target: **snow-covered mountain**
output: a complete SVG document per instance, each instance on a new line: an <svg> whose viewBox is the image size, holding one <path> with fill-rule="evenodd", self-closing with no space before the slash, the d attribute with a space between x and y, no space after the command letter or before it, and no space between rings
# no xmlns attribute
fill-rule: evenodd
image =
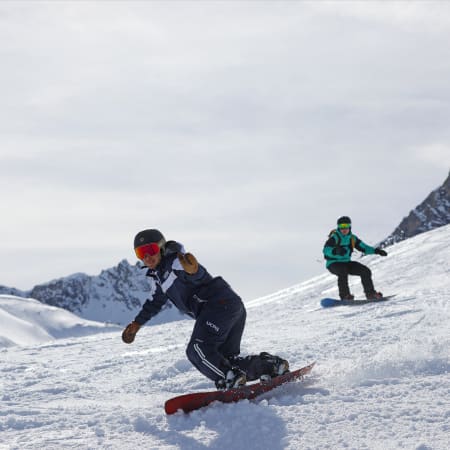
<svg viewBox="0 0 450 450"><path fill-rule="evenodd" d="M289 384L252 401L243 401L237 404L215 404L188 415L165 416L163 407L165 399L179 394L212 388L212 383L195 370L186 359L185 350L194 323L189 319L160 324L150 323L141 329L132 345L122 344L119 331L56 341L27 347L0 348L0 447L10 450L43 449L178 449L183 450L216 449L290 449L383 449L448 450L450 428L450 224L393 245L387 258L369 256L363 260L372 270L376 287L387 294L398 294L393 300L356 307L320 308L320 297L337 295L336 277L326 273L308 281L247 303L248 317L242 344L242 354L270 351L285 356L294 369L316 359L314 371L306 382ZM357 296L363 294L359 279L353 276L351 286Z"/></svg>
<svg viewBox="0 0 450 450"><path fill-rule="evenodd" d="M9 347L16 345L25 346L31 346L48 342L58 339L70 337L76 337L103 332L117 331L120 327L97 322L85 320L63 309L46 305L34 299L0 295L0 348Z"/></svg>
<svg viewBox="0 0 450 450"><path fill-rule="evenodd" d="M0 294L12 295L26 298L30 297L38 300L46 304L63 308L89 320L114 323L124 325L134 318L149 295L150 287L149 281L145 276L145 271L137 265L131 265L125 259L116 266L103 271L97 276L91 276L81 273L75 274L38 285L28 291L22 291L0 285ZM418 234L450 223L450 174L443 185L434 191L406 217L391 235L379 245L387 246ZM181 317L171 303L167 301L165 315L158 317L157 321L168 320L176 320Z"/></svg>
<svg viewBox="0 0 450 450"><path fill-rule="evenodd" d="M131 321L140 310L142 305L148 297L151 287L150 283L143 270L137 265L131 265L124 259L115 267L103 271L97 276L91 276L81 273L75 274L38 285L29 291L20 291L14 288L0 287L0 294L34 298L45 304L64 308L86 319L102 322L116 323L122 325ZM180 314L168 303L165 309L173 311L164 314L164 319L169 320L179 318Z"/></svg>
<svg viewBox="0 0 450 450"><path fill-rule="evenodd" d="M446 225L450 223L450 172L443 185L434 190L427 196L425 200L421 203L404 218L399 225L380 245L384 247L411 237L424 232Z"/></svg>

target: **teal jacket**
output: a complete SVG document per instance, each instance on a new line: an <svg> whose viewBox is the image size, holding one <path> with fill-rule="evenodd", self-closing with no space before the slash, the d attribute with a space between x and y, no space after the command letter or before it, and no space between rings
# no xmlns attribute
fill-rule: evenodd
<svg viewBox="0 0 450 450"><path fill-rule="evenodd" d="M332 263L339 262L350 262L352 253L355 248L365 254L375 254L375 248L366 244L351 232L347 235L343 235L339 230L335 230L330 233L329 238L325 244L323 249L323 253L326 260L326 267L328 268ZM345 253L342 255L333 253L332 251L339 247L345 248Z"/></svg>

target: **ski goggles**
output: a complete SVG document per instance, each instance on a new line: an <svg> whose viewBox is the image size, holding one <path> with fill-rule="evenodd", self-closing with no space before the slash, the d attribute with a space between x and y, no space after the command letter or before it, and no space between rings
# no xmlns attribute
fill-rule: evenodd
<svg viewBox="0 0 450 450"><path fill-rule="evenodd" d="M138 259L143 260L146 254L152 256L156 255L160 252L160 248L158 244L156 243L149 243L135 248L135 252Z"/></svg>
<svg viewBox="0 0 450 450"><path fill-rule="evenodd" d="M338 224L338 228L341 229L347 229L351 228L351 224L343 223L342 224Z"/></svg>

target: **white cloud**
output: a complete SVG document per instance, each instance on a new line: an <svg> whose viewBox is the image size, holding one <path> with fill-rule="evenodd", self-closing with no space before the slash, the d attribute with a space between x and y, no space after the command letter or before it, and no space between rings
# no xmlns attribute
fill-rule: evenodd
<svg viewBox="0 0 450 450"><path fill-rule="evenodd" d="M432 33L447 32L450 25L450 6L447 2L443 2L439 0L423 1L386 0L382 1L370 1L331 1L311 2L309 6L315 11L335 17L340 16L344 18L352 18L369 23L383 23L391 26L400 27L401 29L413 32L418 30L425 31Z"/></svg>
<svg viewBox="0 0 450 450"><path fill-rule="evenodd" d="M430 143L419 147L414 150L416 158L420 161L422 161L439 168L450 169L450 143L438 143Z"/></svg>

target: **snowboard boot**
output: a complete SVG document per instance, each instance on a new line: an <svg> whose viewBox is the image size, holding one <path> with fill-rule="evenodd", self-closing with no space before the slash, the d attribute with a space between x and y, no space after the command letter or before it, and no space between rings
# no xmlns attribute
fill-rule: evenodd
<svg viewBox="0 0 450 450"><path fill-rule="evenodd" d="M383 298L383 294L379 292L373 291L372 292L366 293L366 298L369 300L378 300Z"/></svg>
<svg viewBox="0 0 450 450"><path fill-rule="evenodd" d="M246 374L240 368L234 367L228 371L225 378L218 379L215 383L217 390L226 390L243 386L246 384Z"/></svg>
<svg viewBox="0 0 450 450"><path fill-rule="evenodd" d="M260 383L263 384L269 384L272 379L272 377L271 376L267 374L262 374L260 378Z"/></svg>
<svg viewBox="0 0 450 450"><path fill-rule="evenodd" d="M348 294L341 296L340 295L341 300L354 300L354 296L353 295L349 293L350 294Z"/></svg>
<svg viewBox="0 0 450 450"><path fill-rule="evenodd" d="M260 358L273 365L270 373L262 375L260 378L262 382L265 382L264 375L268 375L271 377L275 377L283 374L289 371L289 365L288 361L274 355L265 352L260 353Z"/></svg>

